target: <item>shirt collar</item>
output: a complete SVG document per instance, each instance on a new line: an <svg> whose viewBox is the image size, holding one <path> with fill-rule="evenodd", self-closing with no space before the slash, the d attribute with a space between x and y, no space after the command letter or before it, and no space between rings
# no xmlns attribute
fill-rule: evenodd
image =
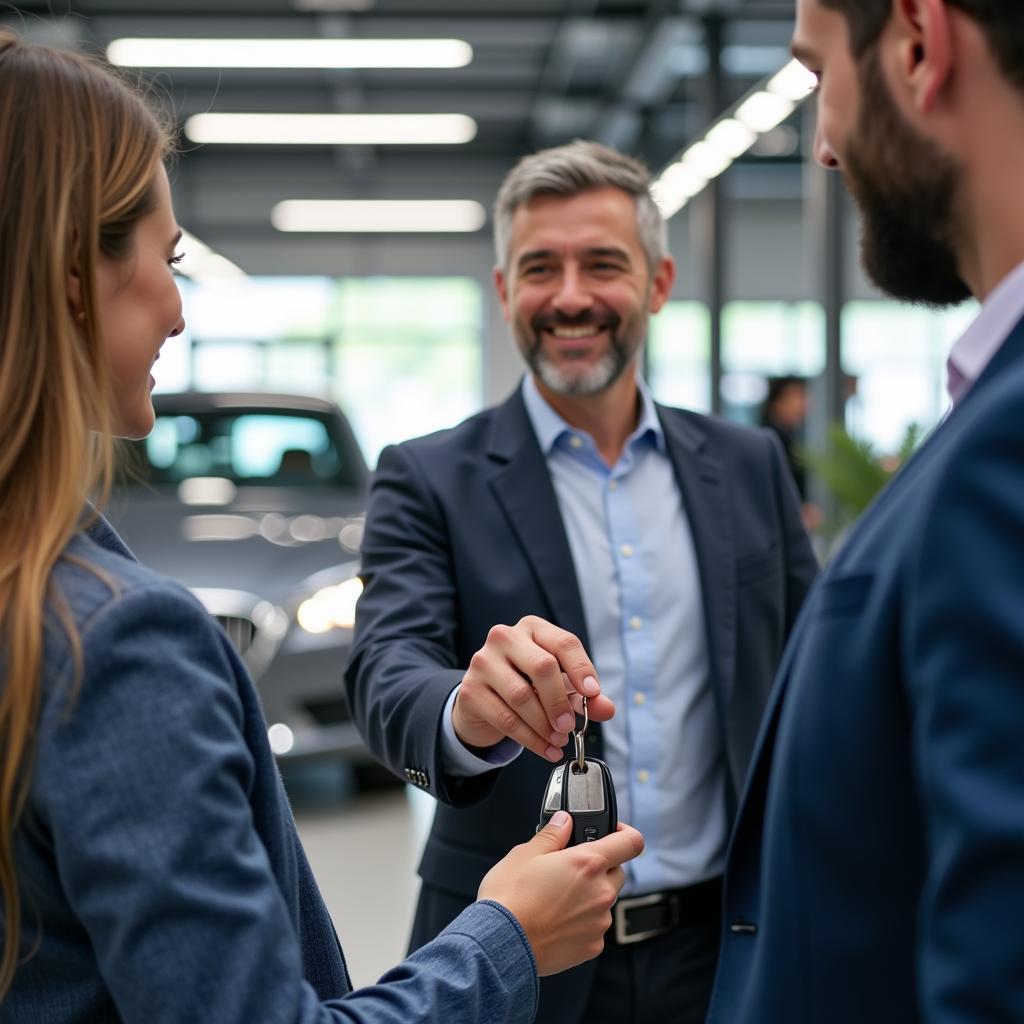
<svg viewBox="0 0 1024 1024"><path fill-rule="evenodd" d="M522 380L521 392L527 413L543 453L547 458L562 435L573 433L586 433L570 426L548 403L540 393L532 374L527 373ZM653 399L644 381L638 377L637 382L641 406L637 426L627 441L627 445L646 435L650 435L659 451L665 451L664 434Z"/></svg>
<svg viewBox="0 0 1024 1024"><path fill-rule="evenodd" d="M1024 262L1005 277L986 299L978 316L951 349L947 365L949 373L949 391L954 404L959 402L983 371L1015 326L1024 316Z"/></svg>

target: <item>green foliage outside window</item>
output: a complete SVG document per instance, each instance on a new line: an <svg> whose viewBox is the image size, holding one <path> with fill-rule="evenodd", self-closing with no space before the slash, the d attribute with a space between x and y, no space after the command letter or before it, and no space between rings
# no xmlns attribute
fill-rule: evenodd
<svg viewBox="0 0 1024 1024"><path fill-rule="evenodd" d="M833 510L827 517L822 531L827 540L832 541L841 536L863 513L896 472L910 458L923 437L923 430L917 423L910 423L895 454L881 453L871 442L853 437L840 425L834 423L828 430L826 450L822 453L803 448L798 454L809 469L821 482L831 499Z"/></svg>

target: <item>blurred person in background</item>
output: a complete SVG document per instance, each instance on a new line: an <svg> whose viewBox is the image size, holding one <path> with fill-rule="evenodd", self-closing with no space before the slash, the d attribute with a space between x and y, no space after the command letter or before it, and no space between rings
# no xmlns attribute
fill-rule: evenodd
<svg viewBox="0 0 1024 1024"><path fill-rule="evenodd" d="M878 286L898 299L943 307L977 296L982 312L949 354L951 411L859 521L809 597L784 658L730 847L722 955L709 1020L715 1024L989 1024L1024 1021L1024 754L1024 201L1024 5L1018 0L798 0L793 52L819 79L816 159L841 173L861 211L863 264Z"/></svg>
<svg viewBox="0 0 1024 1024"><path fill-rule="evenodd" d="M153 426L150 370L164 341L184 328L173 268L179 237L164 165L170 138L139 97L100 65L70 53L27 45L5 31L0 38L0 605L3 610L0 673L0 1019L28 1024L110 1021L312 1022L531 1021L537 997L537 977L597 954L623 874L620 863L638 854L643 841L628 827L585 848L564 850L571 823L553 823L481 880L479 899L439 937L371 987L352 992L341 949L296 835L253 685L226 636L188 591L140 567L88 500L110 482L113 437L140 438Z"/></svg>
<svg viewBox="0 0 1024 1024"><path fill-rule="evenodd" d="M806 467L801 456L801 447L806 443L805 430L811 399L807 379L790 375L770 378L766 397L762 407L760 419L761 425L774 431L783 447L790 470L800 497L804 522L807 529L812 532L820 526L822 517L819 507L808 500L808 484Z"/></svg>
<svg viewBox="0 0 1024 1024"><path fill-rule="evenodd" d="M561 760L581 694L589 697L588 755L605 759L617 786L620 813L648 835L647 853L633 864L604 953L594 965L542 982L539 1022L702 1022L719 945L720 879L731 820L778 657L816 568L782 450L770 434L656 404L638 378L637 363L649 321L670 295L676 272L645 167L594 142L578 142L527 156L506 177L495 207L496 291L529 372L507 401L443 432L384 449L375 475L361 553L362 593L346 677L350 706L371 751L440 801L420 868L422 886L411 943L420 948L465 909L485 873L512 846L533 831L552 764Z"/></svg>

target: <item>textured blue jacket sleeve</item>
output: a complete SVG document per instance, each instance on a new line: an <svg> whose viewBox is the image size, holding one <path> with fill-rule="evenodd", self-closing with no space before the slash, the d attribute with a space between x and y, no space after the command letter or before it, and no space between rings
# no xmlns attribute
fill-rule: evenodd
<svg viewBox="0 0 1024 1024"><path fill-rule="evenodd" d="M34 798L48 828L61 885L91 943L100 971L124 1022L295 1022L336 1021L371 1024L444 1020L529 1022L535 1006L537 982L532 953L520 928L508 912L492 904L475 904L432 944L390 972L379 984L323 1005L303 978L297 929L254 823L252 791L256 783L252 750L247 742L240 688L252 684L237 675L221 636L203 609L185 592L167 583L132 589L108 604L81 629L85 673L70 701L52 700L42 724L33 786Z"/></svg>
<svg viewBox="0 0 1024 1024"><path fill-rule="evenodd" d="M920 903L918 977L922 1021L955 1024L1024 1020L1024 941L1019 912L1024 903L1024 733L1024 477L1021 473L1019 388L1006 390L1001 408L991 408L954 454L930 502L929 526L919 539L916 562L905 596L905 675L912 718L915 771L927 822L928 871Z"/></svg>

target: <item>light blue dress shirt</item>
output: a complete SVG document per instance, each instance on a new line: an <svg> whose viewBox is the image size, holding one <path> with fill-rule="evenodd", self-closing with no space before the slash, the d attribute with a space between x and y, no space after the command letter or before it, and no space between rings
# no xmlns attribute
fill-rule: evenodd
<svg viewBox="0 0 1024 1024"><path fill-rule="evenodd" d="M1002 280L986 299L978 316L952 348L947 363L949 380L948 388L953 404L958 404L983 371L1024 314L1024 263L1021 263Z"/></svg>
<svg viewBox="0 0 1024 1024"><path fill-rule="evenodd" d="M639 894L689 885L722 873L728 832L725 804L725 764L712 685L697 561L690 528L652 398L641 383L641 416L616 465L609 468L590 435L569 426L545 401L528 374L521 387L526 408L551 474L577 576L590 645L589 654L598 671L603 692L617 703L616 717L603 725L604 757L615 779L620 818L639 828L647 841L644 855L626 865L628 879L624 892ZM469 752L456 736L450 720L457 689L447 704L443 726L445 768L455 774L473 775L510 762L523 749L507 739L480 758Z"/></svg>

